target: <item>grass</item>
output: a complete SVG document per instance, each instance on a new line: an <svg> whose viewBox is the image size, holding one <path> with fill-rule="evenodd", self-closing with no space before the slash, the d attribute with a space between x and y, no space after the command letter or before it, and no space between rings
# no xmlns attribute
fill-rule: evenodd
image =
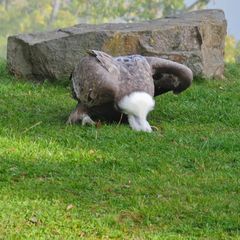
<svg viewBox="0 0 240 240"><path fill-rule="evenodd" d="M208 80L196 79L192 87L178 97L170 93L156 98L156 107L150 117L150 123L160 129L152 134L135 132L126 125L103 125L99 128L64 125L66 120L75 103L70 96L70 89L48 83L40 85L18 80L7 74L4 61L0 65L0 239L137 239L240 239L240 128L239 124L240 114L240 67L236 65L226 66L226 80Z"/></svg>

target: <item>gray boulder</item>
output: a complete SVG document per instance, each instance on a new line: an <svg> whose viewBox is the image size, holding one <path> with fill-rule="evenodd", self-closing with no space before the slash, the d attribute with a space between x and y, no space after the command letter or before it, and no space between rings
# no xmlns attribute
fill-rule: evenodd
<svg viewBox="0 0 240 240"><path fill-rule="evenodd" d="M7 62L9 71L16 76L24 77L32 80L43 81L46 79L59 81L69 77L75 65L82 56L86 55L86 49L95 49L103 51L114 56L134 54L139 54L147 56L156 56L172 60L186 65L193 71L194 75L203 75L207 77L222 77L224 72L224 47L227 25L223 11L219 10L201 10L171 17L138 23L103 24L99 25L80 24L75 26L47 32L16 35L8 37L7 58Z"/></svg>

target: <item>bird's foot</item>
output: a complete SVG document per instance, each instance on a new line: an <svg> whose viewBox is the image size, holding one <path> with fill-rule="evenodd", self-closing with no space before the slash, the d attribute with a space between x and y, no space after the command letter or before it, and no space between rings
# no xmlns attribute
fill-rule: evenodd
<svg viewBox="0 0 240 240"><path fill-rule="evenodd" d="M88 125L92 126L96 124L90 117L89 115L85 114L84 115L82 118L82 126Z"/></svg>
<svg viewBox="0 0 240 240"><path fill-rule="evenodd" d="M128 115L128 119L130 126L133 130L137 131L152 132L152 129L150 125L146 119L142 119L136 116L132 115Z"/></svg>
<svg viewBox="0 0 240 240"><path fill-rule="evenodd" d="M66 123L69 124L75 124L79 122L83 123L82 124L82 126L89 125L95 125L95 123L90 117L88 114L80 112L76 110L72 112L69 117Z"/></svg>
<svg viewBox="0 0 240 240"><path fill-rule="evenodd" d="M70 115L66 123L67 124L72 125L70 124L74 124L80 121L81 119L79 116L78 112L77 111L73 111Z"/></svg>

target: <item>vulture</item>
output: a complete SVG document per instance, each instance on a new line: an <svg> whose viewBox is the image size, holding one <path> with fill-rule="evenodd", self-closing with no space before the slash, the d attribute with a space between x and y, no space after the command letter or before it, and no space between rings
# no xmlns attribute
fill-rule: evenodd
<svg viewBox="0 0 240 240"><path fill-rule="evenodd" d="M191 85L193 77L192 71L187 67L181 64L168 60L157 57L151 57L139 55L131 55L127 56L113 57L104 52L95 50L89 50L87 56L83 57L75 67L71 75L73 97L79 102L76 107L69 117L67 123L71 124L80 122L84 125L94 125L96 119L103 119L111 121L127 121L133 130L140 131L151 132L152 128L147 120L148 113L153 109L155 104L154 97L169 91L178 94L186 89Z"/></svg>

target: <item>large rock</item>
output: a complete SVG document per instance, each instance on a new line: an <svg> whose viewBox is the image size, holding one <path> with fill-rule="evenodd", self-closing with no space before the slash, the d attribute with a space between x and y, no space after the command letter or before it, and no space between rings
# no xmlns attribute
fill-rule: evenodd
<svg viewBox="0 0 240 240"><path fill-rule="evenodd" d="M124 24L108 24L96 25L82 24L71 27L48 32L16 35L8 37L7 59L9 71L17 76L22 76L31 79L41 81L46 79L57 80L68 78L79 58L86 55L86 49L95 49L104 51L114 56L133 54L139 54L151 56L158 56L179 62L185 64L192 69L194 75L203 75L207 77L222 77L224 70L224 45L226 33L226 22L223 11L219 10L201 10L171 17L138 23Z"/></svg>

